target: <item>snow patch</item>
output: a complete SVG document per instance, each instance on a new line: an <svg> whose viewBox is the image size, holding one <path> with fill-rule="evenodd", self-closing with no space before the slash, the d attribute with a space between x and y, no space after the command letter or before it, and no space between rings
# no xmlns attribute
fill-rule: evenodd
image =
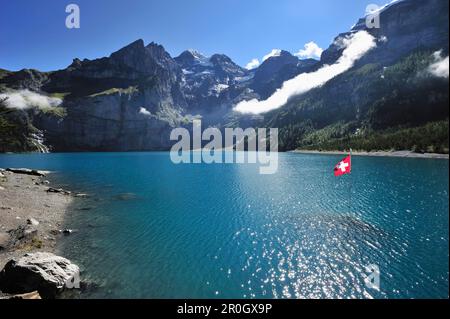
<svg viewBox="0 0 450 319"><path fill-rule="evenodd" d="M142 107L139 109L139 114L141 114L147 116L151 116L151 112L149 112L146 108Z"/></svg>
<svg viewBox="0 0 450 319"><path fill-rule="evenodd" d="M281 55L281 50L279 49L272 49L272 51L268 54L264 56L262 60L265 61L270 58L273 57L277 57Z"/></svg>
<svg viewBox="0 0 450 319"><path fill-rule="evenodd" d="M188 75L190 75L194 73L193 71L190 71L186 69L182 69L183 74Z"/></svg>
<svg viewBox="0 0 450 319"><path fill-rule="evenodd" d="M220 94L220 93L229 88L229 85L225 84L216 84L215 86L214 84L213 90L216 92Z"/></svg>

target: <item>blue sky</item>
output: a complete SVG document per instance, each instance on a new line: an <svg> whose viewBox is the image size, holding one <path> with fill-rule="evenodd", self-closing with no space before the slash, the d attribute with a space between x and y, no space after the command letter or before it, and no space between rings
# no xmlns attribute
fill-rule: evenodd
<svg viewBox="0 0 450 319"><path fill-rule="evenodd" d="M334 37L340 33L348 30L364 14L367 4L377 2L372 0L248 0L121 0L41 0L37 1L21 0L0 0L0 68L15 70L26 68L33 68L45 71L64 68L70 64L75 57L91 59L106 56L138 38L142 38L146 44L152 41L162 44L172 56L176 56L186 49L192 48L209 55L216 53L225 53L237 63L244 66L254 58L261 59L273 49L284 49L296 54L308 42L313 41L323 48L328 47ZM65 24L66 15L65 8L70 2L79 5L81 13L81 29L66 29Z"/></svg>

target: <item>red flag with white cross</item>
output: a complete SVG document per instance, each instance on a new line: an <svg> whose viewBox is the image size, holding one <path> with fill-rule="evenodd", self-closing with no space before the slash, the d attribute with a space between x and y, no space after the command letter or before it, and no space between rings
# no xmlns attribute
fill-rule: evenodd
<svg viewBox="0 0 450 319"><path fill-rule="evenodd" d="M338 163L335 167L334 170L334 175L336 176L340 176L351 173L351 155L349 155Z"/></svg>

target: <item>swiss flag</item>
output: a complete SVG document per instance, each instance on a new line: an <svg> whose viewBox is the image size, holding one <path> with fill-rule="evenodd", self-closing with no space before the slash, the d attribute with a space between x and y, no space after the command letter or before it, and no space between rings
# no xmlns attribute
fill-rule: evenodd
<svg viewBox="0 0 450 319"><path fill-rule="evenodd" d="M334 169L334 175L337 176L342 176L342 175L351 173L351 155L349 155L337 164Z"/></svg>

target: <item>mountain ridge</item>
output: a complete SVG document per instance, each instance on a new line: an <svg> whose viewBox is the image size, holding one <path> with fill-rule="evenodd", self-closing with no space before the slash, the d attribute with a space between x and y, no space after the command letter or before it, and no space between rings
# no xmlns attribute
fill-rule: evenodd
<svg viewBox="0 0 450 319"><path fill-rule="evenodd" d="M314 132L321 131L342 121L349 126L344 133L334 135L347 138L355 132L372 132L403 126L425 125L427 121L448 120L448 113L442 109L442 104L448 101L448 92L441 86L449 80L425 77L421 82L415 79L413 72L425 72L429 64L433 63L433 54L440 50L442 55L448 55L448 4L438 0L406 0L393 3L381 11L380 29L367 29L363 17L347 32L339 34L334 41L322 54L320 61L309 59L301 60L286 51L267 59L257 69L247 70L236 64L227 55L217 54L208 57L195 50L187 50L173 58L162 45L152 42L146 45L141 38L104 57L92 60L75 58L67 68L50 72L24 69L17 72L3 70L0 74L0 92L28 90L50 97L62 98L62 112L42 112L34 108L19 111L43 137L45 142L53 151L118 150L164 150L170 148L169 134L172 127L187 126L195 118L201 118L206 126L228 127L238 125L244 127L252 126L279 127L281 134L281 150L287 150L304 147L323 147L323 143L312 141ZM321 67L335 63L344 50L339 44L340 39L359 31L366 31L377 39L377 47L358 60L352 68L320 87L292 98L281 108L256 117L234 112L233 107L241 101L253 99L264 100L281 88L284 82L302 73L314 72ZM413 101L408 101L409 90L405 87L405 80L429 100L414 95L416 100L429 106L437 116L424 116L425 121L407 120L390 120L379 110L383 109L397 118L397 113L407 112L418 113ZM448 141L438 149L448 152ZM388 79L393 87L387 87L381 77ZM391 68L397 70L398 74L389 73ZM395 107L394 100L404 106Z"/></svg>

